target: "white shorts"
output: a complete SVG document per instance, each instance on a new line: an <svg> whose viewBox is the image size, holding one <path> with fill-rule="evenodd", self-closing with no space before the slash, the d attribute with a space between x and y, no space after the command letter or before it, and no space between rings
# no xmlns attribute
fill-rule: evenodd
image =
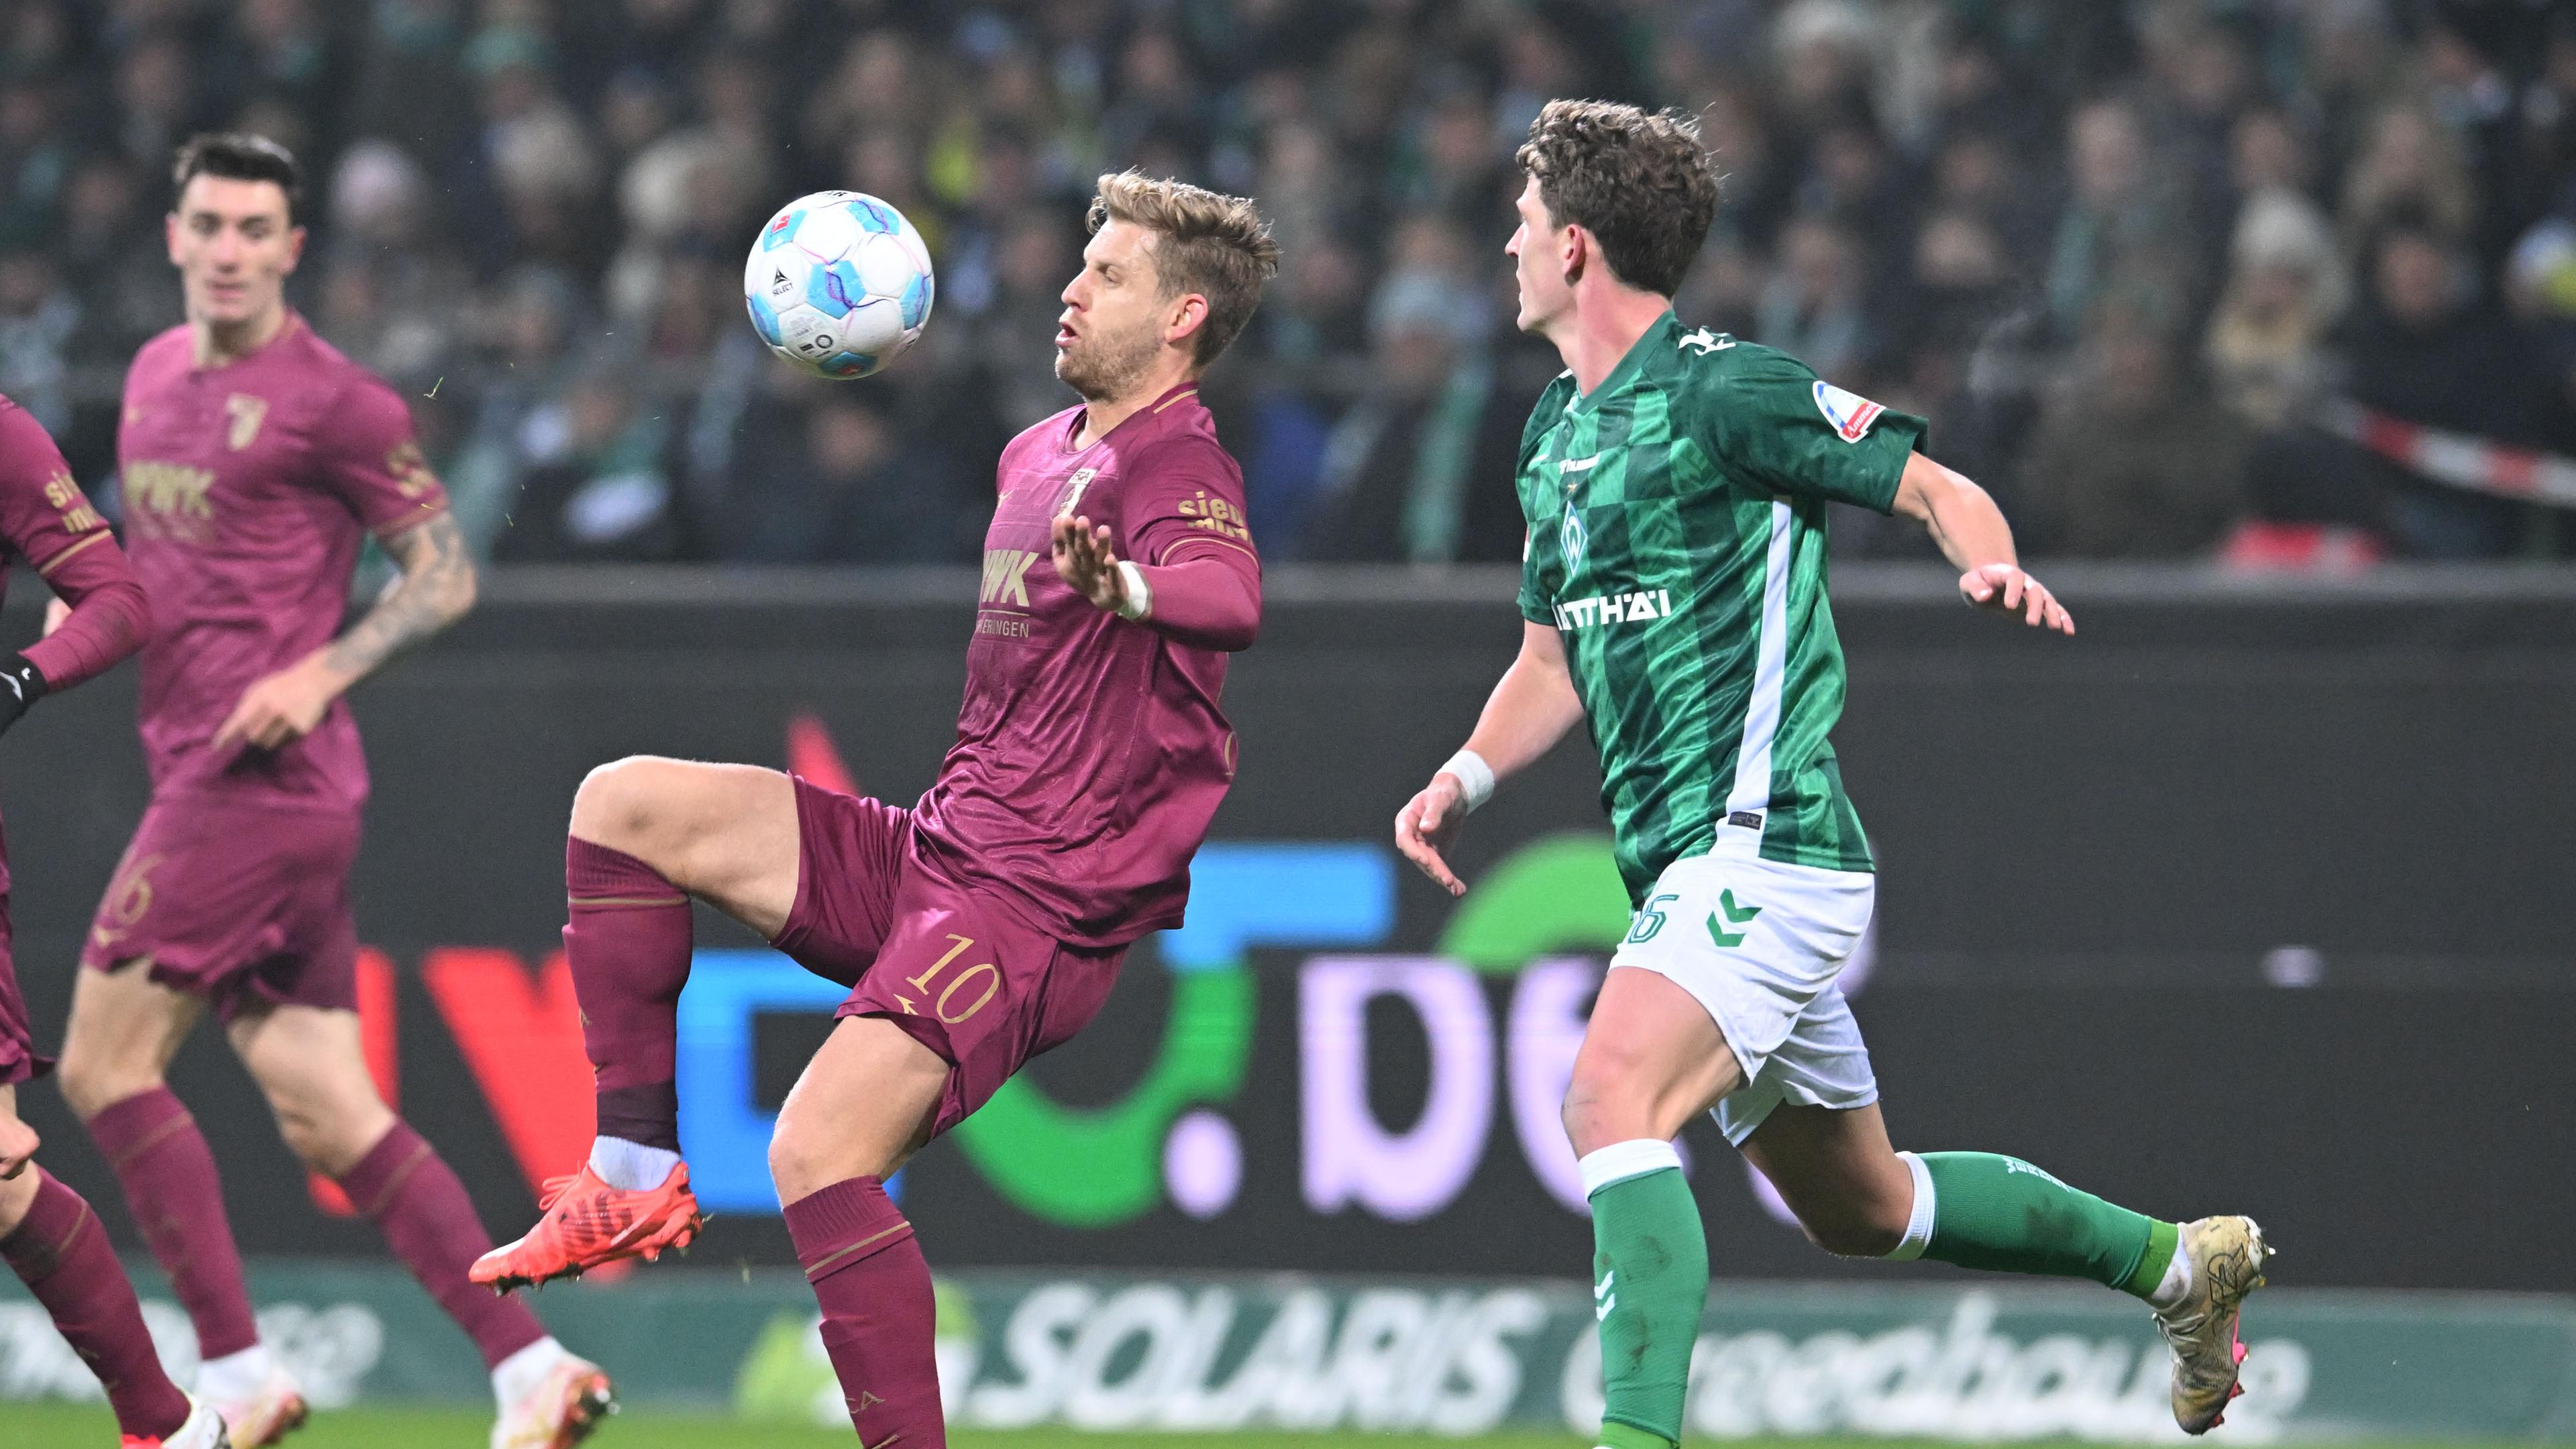
<svg viewBox="0 0 2576 1449"><path fill-rule="evenodd" d="M1676 983L1701 1004L1719 1028L1743 1070L1746 1082L1719 1102L1713 1113L1730 1142L1740 1146L1782 1102L1846 1109L1868 1105L1878 1094L1866 1047L1836 978L1866 931L1874 905L1876 875L1777 863L1741 854L1709 854L1677 861L1662 873L1610 965L1649 970Z"/></svg>

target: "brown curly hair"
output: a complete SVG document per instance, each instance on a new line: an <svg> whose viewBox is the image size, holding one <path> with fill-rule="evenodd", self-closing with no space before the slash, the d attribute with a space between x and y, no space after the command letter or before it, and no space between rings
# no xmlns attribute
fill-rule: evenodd
<svg viewBox="0 0 2576 1449"><path fill-rule="evenodd" d="M1539 196L1554 226L1582 226L1594 235L1615 277L1632 287L1670 297L1677 291L1715 216L1720 182L1715 160L1701 143L1695 119L1674 109L1651 114L1633 105L1604 101L1559 99L1544 106L1514 159L1539 184Z"/></svg>
<svg viewBox="0 0 2576 1449"><path fill-rule="evenodd" d="M1167 299L1194 291L1208 299L1208 315L1194 339L1193 361L1203 368L1221 354L1257 310L1266 281L1278 272L1279 248L1253 202L1176 181L1150 178L1131 170L1102 175L1086 223L1093 234L1113 219L1127 221L1158 234L1152 250L1161 296Z"/></svg>

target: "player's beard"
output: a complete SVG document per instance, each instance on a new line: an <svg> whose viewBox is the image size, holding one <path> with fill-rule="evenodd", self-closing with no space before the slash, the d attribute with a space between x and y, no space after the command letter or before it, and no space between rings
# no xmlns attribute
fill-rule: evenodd
<svg viewBox="0 0 2576 1449"><path fill-rule="evenodd" d="M1116 400L1133 391L1151 368L1159 346L1155 328L1148 319L1123 332L1101 332L1077 338L1074 346L1060 352L1055 363L1056 376L1088 401Z"/></svg>

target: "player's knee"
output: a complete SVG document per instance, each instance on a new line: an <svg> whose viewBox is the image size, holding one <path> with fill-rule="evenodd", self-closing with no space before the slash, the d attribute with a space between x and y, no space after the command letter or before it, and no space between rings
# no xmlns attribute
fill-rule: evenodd
<svg viewBox="0 0 2576 1449"><path fill-rule="evenodd" d="M786 1118L782 1118L768 1150L768 1161L774 1185L781 1202L795 1202L837 1181L864 1174L862 1169L835 1160L843 1155L836 1144Z"/></svg>
<svg viewBox="0 0 2576 1449"><path fill-rule="evenodd" d="M570 825L571 833L599 845L644 857L648 860L668 811L663 807L673 772L681 763L650 756L631 756L591 769L576 792Z"/></svg>
<svg viewBox="0 0 2576 1449"><path fill-rule="evenodd" d="M1637 1080L1635 1065L1614 1052L1588 1050L1577 1061L1561 1104L1561 1120L1578 1157L1614 1143L1649 1135L1635 1085Z"/></svg>
<svg viewBox="0 0 2576 1449"><path fill-rule="evenodd" d="M0 1239L6 1239L22 1223L37 1194L41 1181L38 1169L31 1162L13 1178L0 1179Z"/></svg>
<svg viewBox="0 0 2576 1449"><path fill-rule="evenodd" d="M314 1172L336 1179L357 1165L392 1126L390 1110L370 1098L337 1103L298 1098L272 1100L272 1107L282 1140L301 1162Z"/></svg>
<svg viewBox="0 0 2576 1449"><path fill-rule="evenodd" d="M91 1049L77 1036L65 1048L55 1077L70 1109L83 1121L91 1120L114 1105L163 1085L159 1073L142 1070L137 1064Z"/></svg>
<svg viewBox="0 0 2576 1449"><path fill-rule="evenodd" d="M769 1148L768 1161L774 1185L781 1202L794 1202L836 1182L862 1176L888 1176L899 1163L868 1146L859 1135L812 1126L805 1117L792 1111L781 1114Z"/></svg>

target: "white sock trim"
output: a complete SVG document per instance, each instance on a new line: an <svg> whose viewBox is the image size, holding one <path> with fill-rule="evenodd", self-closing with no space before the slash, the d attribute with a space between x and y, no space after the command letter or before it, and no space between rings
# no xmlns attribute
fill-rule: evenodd
<svg viewBox="0 0 2576 1449"><path fill-rule="evenodd" d="M201 1362L195 1381L198 1396L222 1403L237 1403L248 1400L264 1385L274 1367L274 1360L268 1345L264 1341L242 1350Z"/></svg>
<svg viewBox="0 0 2576 1449"><path fill-rule="evenodd" d="M2151 1307L2161 1310L2174 1308L2182 1303L2191 1292L2194 1279L2190 1257L2178 1239L2173 1256L2149 1300Z"/></svg>
<svg viewBox="0 0 2576 1449"><path fill-rule="evenodd" d="M1610 1144L1578 1159L1578 1167L1587 1200L1606 1187L1628 1179L1667 1169L1679 1171L1682 1165L1679 1155L1671 1142L1657 1139L1638 1139Z"/></svg>
<svg viewBox="0 0 2576 1449"><path fill-rule="evenodd" d="M567 1353L559 1342L548 1334L507 1356L489 1372L499 1410L506 1415L542 1382L544 1377Z"/></svg>
<svg viewBox="0 0 2576 1449"><path fill-rule="evenodd" d="M1899 1245L1885 1256L1891 1260L1907 1261L1919 1259L1929 1246L1933 1233L1937 1207L1935 1189L1926 1165L1918 1155L1909 1151L1896 1154L1908 1167L1913 1183L1913 1201L1905 1234Z"/></svg>
<svg viewBox="0 0 2576 1449"><path fill-rule="evenodd" d="M648 1191L661 1185L681 1160L681 1154L609 1136L595 1137L588 1163L592 1170L611 1187L631 1191Z"/></svg>

